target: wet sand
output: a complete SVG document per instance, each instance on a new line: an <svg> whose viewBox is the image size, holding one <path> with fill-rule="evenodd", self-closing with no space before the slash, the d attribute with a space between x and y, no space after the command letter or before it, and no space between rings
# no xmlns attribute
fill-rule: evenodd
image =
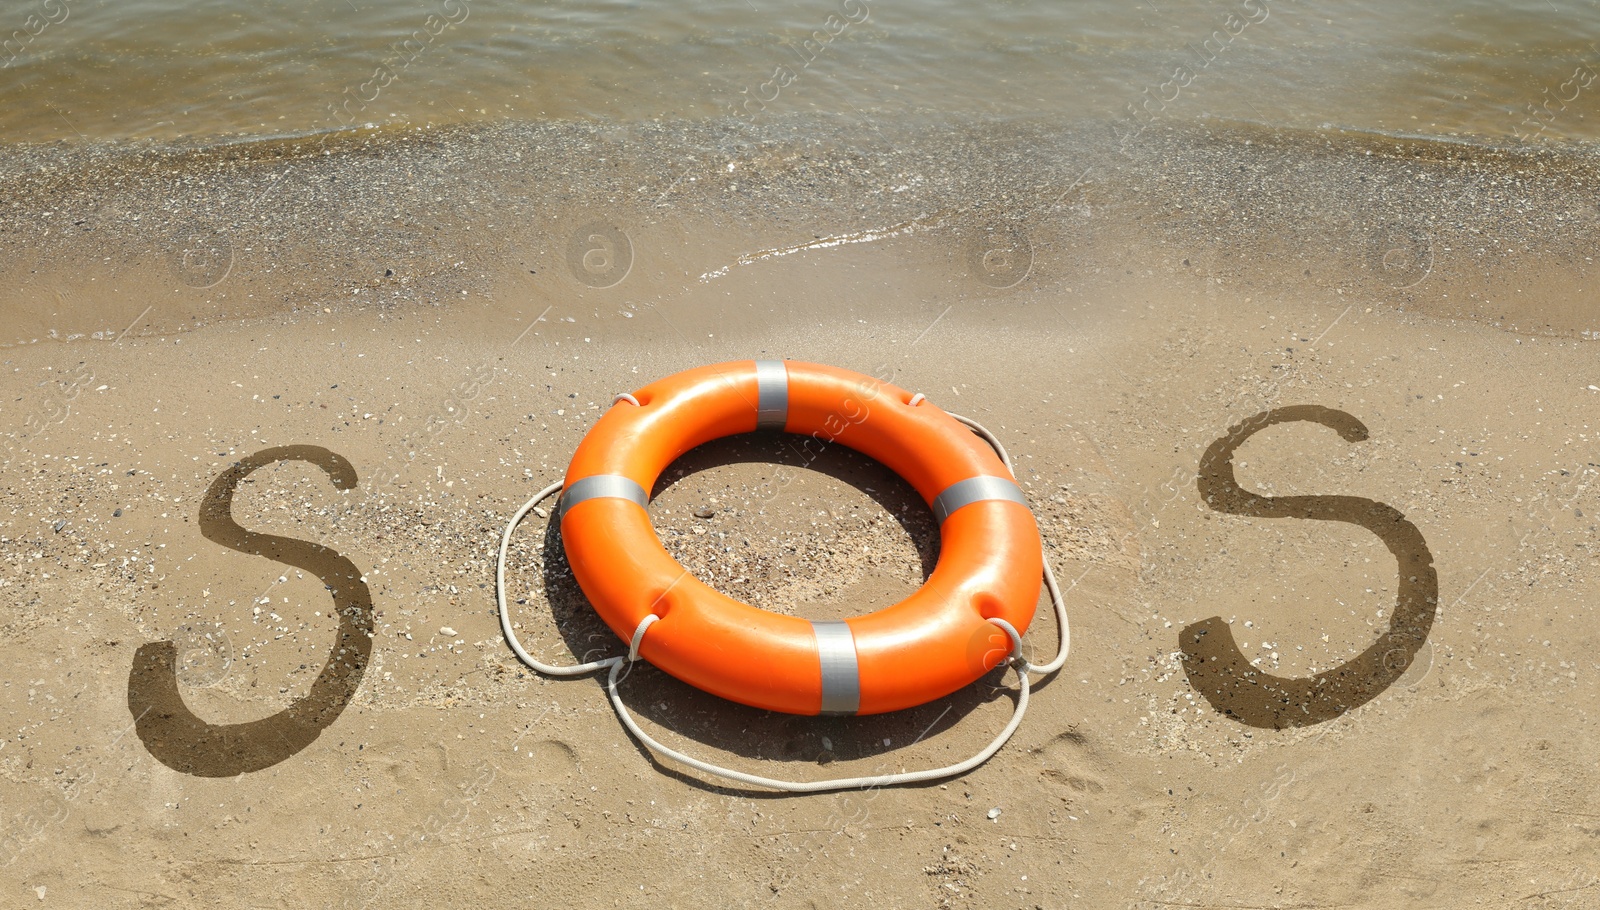
<svg viewBox="0 0 1600 910"><path fill-rule="evenodd" d="M514 126L189 152L48 150L4 164L7 459L0 522L4 591L1 775L7 902L47 905L698 905L843 906L1580 906L1592 889L1595 628L1596 312L1585 289L1597 180L1585 155L1228 131L1153 133L1125 155L1102 132L1010 123L855 142L800 122L758 133L697 124L612 132ZM989 425L1009 446L1067 593L1075 650L1005 750L967 777L918 787L797 798L726 787L650 760L617 724L596 680L538 680L506 650L494 616L492 552L509 513L554 477L613 394L700 363L760 356L820 361L876 374ZM889 604L916 588L938 547L916 495L880 467L837 448L808 463L780 437L750 437L692 451L659 487L651 516L669 551L721 590L768 608L826 620ZM934 705L880 718L797 718L740 708L641 667L626 679L626 700L666 741L754 772L795 777L867 774L946 763L976 751L1004 722L1014 689L998 674ZM517 537L508 585L529 648L556 660L621 651L578 594L548 519L531 515ZM318 543L362 573L353 581L320 549L293 566L219 545L203 507L209 489L241 459L281 446L313 447L243 478L231 514L247 531ZM370 595L371 650L325 672L340 621L326 587ZM254 770L213 746L216 726L275 718ZM1239 507L1219 464L1231 427L1236 486L1282 502ZM170 678L198 727L152 723L177 709L160 680ZM1321 673L1329 682L1289 711L1277 694ZM1055 633L1043 601L1028 646L1046 657ZM776 464L798 478L768 498Z"/></svg>

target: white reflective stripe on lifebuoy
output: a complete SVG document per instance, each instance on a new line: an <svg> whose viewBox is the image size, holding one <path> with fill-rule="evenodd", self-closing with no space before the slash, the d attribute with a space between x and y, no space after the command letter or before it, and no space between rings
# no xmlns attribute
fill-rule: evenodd
<svg viewBox="0 0 1600 910"><path fill-rule="evenodd" d="M788 374L783 362L779 360L755 360L756 376L758 385L757 420L757 429L770 429L783 430L787 422L788 408Z"/></svg>
<svg viewBox="0 0 1600 910"><path fill-rule="evenodd" d="M860 708L860 681L855 642L848 623L841 621L812 621L821 667L821 714L855 714Z"/></svg>
<svg viewBox="0 0 1600 910"><path fill-rule="evenodd" d="M935 498L931 505L937 523L941 524L956 510L973 502L996 500L1015 502L1027 507L1028 503L1020 488L1010 479L992 476L977 476L950 485Z"/></svg>
<svg viewBox="0 0 1600 910"><path fill-rule="evenodd" d="M579 503L596 498L618 498L631 500L643 508L648 508L649 496L641 485L627 476L612 474L599 474L577 480L563 492L560 501L560 517L564 518L568 510Z"/></svg>

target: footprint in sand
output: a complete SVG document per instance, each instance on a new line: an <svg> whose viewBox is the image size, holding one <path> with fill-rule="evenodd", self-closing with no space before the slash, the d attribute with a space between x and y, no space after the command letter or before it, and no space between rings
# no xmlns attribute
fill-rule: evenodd
<svg viewBox="0 0 1600 910"><path fill-rule="evenodd" d="M1078 797L1101 793L1106 789L1104 782L1104 763L1098 755L1098 751L1084 734L1070 731L1057 736L1041 750L1043 761L1042 777L1065 794Z"/></svg>
<svg viewBox="0 0 1600 910"><path fill-rule="evenodd" d="M533 768L535 776L541 779L550 780L568 777L575 773L578 767L577 754L573 747L561 740L540 740L521 748L520 752L527 756L527 765Z"/></svg>

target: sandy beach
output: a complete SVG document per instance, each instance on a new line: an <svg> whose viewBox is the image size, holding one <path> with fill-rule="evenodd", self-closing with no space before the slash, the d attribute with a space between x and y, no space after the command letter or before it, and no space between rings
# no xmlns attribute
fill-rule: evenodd
<svg viewBox="0 0 1600 910"><path fill-rule="evenodd" d="M1598 176L1592 155L1247 128L1152 128L1132 152L1102 130L1011 121L869 136L807 117L751 132L737 124L519 125L409 129L182 151L153 147L19 149L0 165L6 467L0 486L0 714L0 881L6 906L1139 907L1579 907L1597 900L1592 758L1598 745L1595 485L1600 473L1600 322L1590 285ZM509 514L552 480L614 395L691 366L757 357L824 362L877 376L987 425L1008 445L1066 594L1074 646L1062 672L1035 685L1028 719L1000 754L969 775L937 783L805 797L734 787L651 758L616 721L598 679L539 679L505 647L494 608L494 551ZM657 488L650 515L666 548L698 577L760 608L842 620L909 596L938 558L934 520L904 480L839 445L806 460L778 433L707 444L682 458ZM890 716L806 718L746 709L641 665L625 679L625 700L664 741L746 771L801 779L876 774L953 762L979 749L1006 722L1015 681L996 672L952 697ZM548 514L530 516L514 539L507 591L528 648L557 663L625 651L581 597ZM243 531L310 543L269 558L217 543L207 493L239 463L281 447L301 447L238 482L230 513ZM1043 598L1027 647L1047 659L1057 634Z"/></svg>

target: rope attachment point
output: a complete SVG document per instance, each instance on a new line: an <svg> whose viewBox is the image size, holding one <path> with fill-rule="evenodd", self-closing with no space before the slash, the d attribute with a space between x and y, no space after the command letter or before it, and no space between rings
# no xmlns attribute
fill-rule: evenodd
<svg viewBox="0 0 1600 910"><path fill-rule="evenodd" d="M629 648L628 663L639 661L639 651L644 635L648 628L662 618L654 614L648 614L640 622L632 636Z"/></svg>
<svg viewBox="0 0 1600 910"><path fill-rule="evenodd" d="M1011 649L1007 656L1007 662L1021 673L1033 672L1035 668L1023 657L1021 652L1022 646L1021 636L1013 625L1004 619L996 617L986 621L1001 628L1007 635L1011 642Z"/></svg>

